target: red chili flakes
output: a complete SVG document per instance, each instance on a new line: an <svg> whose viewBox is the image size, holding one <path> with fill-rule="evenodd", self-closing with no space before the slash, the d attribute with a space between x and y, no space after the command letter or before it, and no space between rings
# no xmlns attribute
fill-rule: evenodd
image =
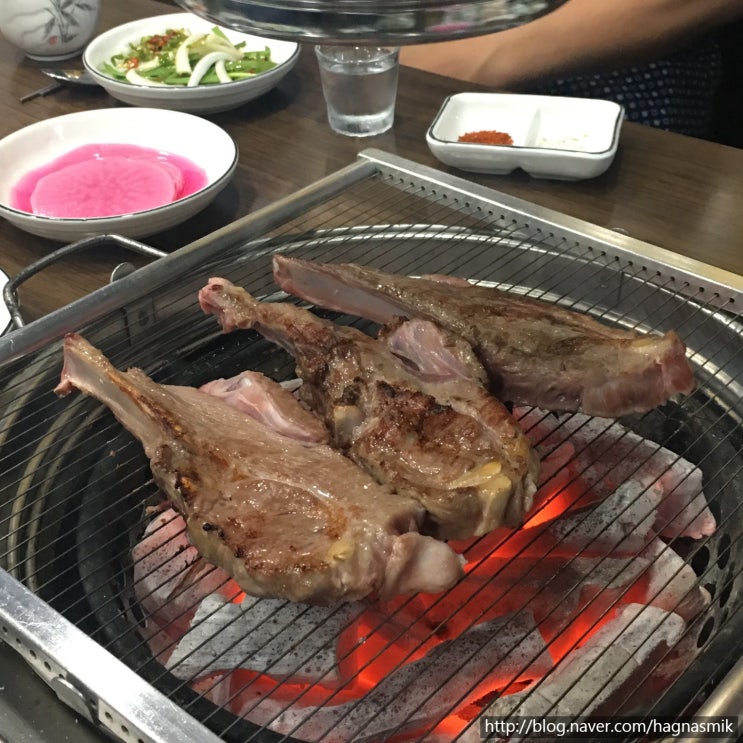
<svg viewBox="0 0 743 743"><path fill-rule="evenodd" d="M164 34L157 34L150 37L146 43L149 49L153 52L158 52L165 48L172 38L174 38L179 33L175 30L171 29Z"/></svg>
<svg viewBox="0 0 743 743"><path fill-rule="evenodd" d="M507 133L494 130L482 130L478 131L468 132L458 138L458 142L474 143L494 145L513 145L513 138Z"/></svg>

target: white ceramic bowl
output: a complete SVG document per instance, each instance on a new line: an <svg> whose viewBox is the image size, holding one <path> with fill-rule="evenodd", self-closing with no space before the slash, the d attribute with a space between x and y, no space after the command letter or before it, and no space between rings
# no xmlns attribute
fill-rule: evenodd
<svg viewBox="0 0 743 743"><path fill-rule="evenodd" d="M210 31L216 25L188 12L158 16L126 23L99 35L88 44L83 55L83 63L95 80L115 98L130 105L163 108L201 114L220 112L235 108L273 89L295 65L299 54L299 45L294 42L273 40L241 33L225 28L221 29L233 43L246 41L246 51L261 50L268 46L276 67L244 80L195 87L173 86L137 85L115 79L100 70L116 54L126 51L130 42L138 42L145 36L164 33L168 28L184 28L194 33Z"/></svg>
<svg viewBox="0 0 743 743"><path fill-rule="evenodd" d="M68 0L64 2L57 0L0 0L0 32L8 41L22 50L31 58L42 61L62 60L78 55L95 32L100 10L101 0Z"/></svg>
<svg viewBox="0 0 743 743"><path fill-rule="evenodd" d="M572 180L596 177L607 170L616 155L624 112L620 105L606 100L518 94L460 93L447 98L428 130L426 137L430 150L443 163L468 171L495 174L508 174L520 167L533 177ZM478 144L458 141L459 137L467 133L492 130L509 134L513 140L513 145Z"/></svg>
<svg viewBox="0 0 743 743"><path fill-rule="evenodd" d="M75 113L40 121L0 139L0 215L21 229L33 234L59 241L70 242L97 234L115 234L135 238L151 235L180 223L205 208L229 182L237 165L238 153L234 140L219 126L201 117L180 112L156 109L119 107ZM115 216L90 218L57 218L41 216L13 207L13 189L29 171L43 166L82 145L107 143L128 144L151 148L185 158L204 170L207 184L193 193L168 204L149 210Z"/></svg>

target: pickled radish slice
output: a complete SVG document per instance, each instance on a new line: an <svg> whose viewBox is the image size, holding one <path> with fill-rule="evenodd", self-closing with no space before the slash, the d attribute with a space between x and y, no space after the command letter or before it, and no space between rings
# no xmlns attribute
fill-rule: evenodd
<svg viewBox="0 0 743 743"><path fill-rule="evenodd" d="M31 203L34 213L42 216L72 218L99 217L113 216L151 209L170 203L178 197L178 191L171 171L156 162L115 157L88 161L68 166L41 178L31 196Z"/></svg>
<svg viewBox="0 0 743 743"><path fill-rule="evenodd" d="M168 161L163 160L159 160L158 165L167 172L168 172L174 183L176 193L176 197L180 197L183 191L185 183L184 180L184 174L178 166Z"/></svg>
<svg viewBox="0 0 743 743"><path fill-rule="evenodd" d="M11 204L14 208L48 218L87 219L113 217L158 208L195 193L208 185L207 173L193 162L182 156L143 146L125 143L100 143L83 145L70 150L53 160L26 173L13 187L11 194Z"/></svg>

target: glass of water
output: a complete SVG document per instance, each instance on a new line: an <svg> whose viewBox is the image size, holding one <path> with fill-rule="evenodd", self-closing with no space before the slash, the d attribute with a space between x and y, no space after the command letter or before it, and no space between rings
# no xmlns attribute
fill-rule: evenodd
<svg viewBox="0 0 743 743"><path fill-rule="evenodd" d="M399 47L380 46L319 45L315 47L330 126L334 131L349 136L362 137L380 134L390 129L394 120L399 64Z"/></svg>

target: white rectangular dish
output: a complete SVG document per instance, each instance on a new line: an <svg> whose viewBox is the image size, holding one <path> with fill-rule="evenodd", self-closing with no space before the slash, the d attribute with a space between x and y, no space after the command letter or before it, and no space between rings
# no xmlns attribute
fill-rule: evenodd
<svg viewBox="0 0 743 743"><path fill-rule="evenodd" d="M493 174L508 174L520 167L533 177L572 180L596 177L607 170L616 155L624 112L622 105L607 100L519 94L479 93L461 93L447 97L429 128L426 137L429 148L442 163L465 170ZM514 143L509 145L459 142L461 135L483 131L496 131L510 135Z"/></svg>

